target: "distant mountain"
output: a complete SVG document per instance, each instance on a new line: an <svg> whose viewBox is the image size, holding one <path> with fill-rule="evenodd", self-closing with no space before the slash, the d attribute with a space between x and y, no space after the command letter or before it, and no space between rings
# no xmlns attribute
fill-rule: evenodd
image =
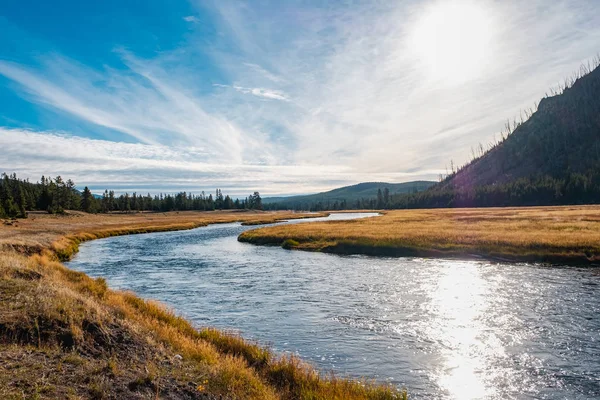
<svg viewBox="0 0 600 400"><path fill-rule="evenodd" d="M378 190L384 191L386 187L389 191L390 195L394 195L418 192L425 190L435 184L435 182L425 181L413 181L402 183L367 182L335 189L330 191L314 194L285 197L268 197L262 199L263 205L277 205L277 208L297 208L310 209L312 205L319 203L323 205L322 209L331 207L325 207L328 203L331 206L336 202L340 203L345 202L348 208L354 208L354 204L358 201L365 200L372 200L377 199Z"/></svg>
<svg viewBox="0 0 600 400"><path fill-rule="evenodd" d="M94 194L92 192L92 197L95 199L102 199L103 197L102 195ZM74 189L75 193L76 193L80 196L84 195L83 194L82 190Z"/></svg>
<svg viewBox="0 0 600 400"><path fill-rule="evenodd" d="M558 95L544 98L530 118L512 129L511 133L485 153L425 192L412 196L406 196L396 199L396 207L436 207L577 204L600 203L600 66L582 75Z"/></svg>

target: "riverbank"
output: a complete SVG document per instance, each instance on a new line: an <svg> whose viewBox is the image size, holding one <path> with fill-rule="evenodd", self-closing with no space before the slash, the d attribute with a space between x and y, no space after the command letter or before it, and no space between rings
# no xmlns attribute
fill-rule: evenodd
<svg viewBox="0 0 600 400"><path fill-rule="evenodd" d="M366 219L268 227L244 232L237 240L262 245L275 245L290 249L327 252L341 254L362 254L366 255L461 258L482 258L495 260L579 264L600 264L600 206L563 206L550 207L400 210L386 211L384 216Z"/></svg>
<svg viewBox="0 0 600 400"><path fill-rule="evenodd" d="M298 359L281 357L267 349L236 336L208 328L198 329L160 304L142 299L131 293L111 290L102 278L94 279L65 267L59 262L72 256L82 241L118 235L194 228L212 223L272 221L304 216L296 213L183 212L162 214L99 215L75 213L65 216L34 214L29 219L0 225L0 388L0 397L8 399L35 398L95 399L118 398L214 399L218 398L265 399L327 398L336 399L396 399L406 396L389 387L323 376Z"/></svg>
<svg viewBox="0 0 600 400"><path fill-rule="evenodd" d="M64 261L77 251L77 245L81 242L94 239L132 234L193 229L211 224L238 222L250 225L275 223L281 220L327 216L327 213L267 212L258 211L234 211L194 212L196 211L157 213L133 213L89 214L72 210L63 215L52 215L42 212L30 212L29 218L0 222L0 250L13 250L27 255L40 254L46 249L51 249Z"/></svg>

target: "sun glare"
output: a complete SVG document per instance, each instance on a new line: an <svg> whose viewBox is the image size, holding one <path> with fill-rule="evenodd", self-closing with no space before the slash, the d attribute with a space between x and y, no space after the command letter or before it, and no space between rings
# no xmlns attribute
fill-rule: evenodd
<svg viewBox="0 0 600 400"><path fill-rule="evenodd" d="M412 29L409 46L429 79L443 81L448 84L458 84L476 78L484 72L487 65L491 60L491 47L493 43L494 29L492 15L486 1L456 0L451 1L439 0L434 2L425 8Z"/></svg>
<svg viewBox="0 0 600 400"><path fill-rule="evenodd" d="M444 388L451 399L475 399L486 398L493 394L493 387L489 387L484 380L485 373L490 367L486 365L488 353L501 352L502 349L494 347L494 341L484 342L482 338L486 328L481 322L481 316L488 306L486 294L487 290L485 281L481 278L478 266L468 262L458 262L444 269L445 273L439 277L437 290L433 292L432 299L440 318L436 321L437 330L430 333L445 344L445 365L436 377L440 387Z"/></svg>

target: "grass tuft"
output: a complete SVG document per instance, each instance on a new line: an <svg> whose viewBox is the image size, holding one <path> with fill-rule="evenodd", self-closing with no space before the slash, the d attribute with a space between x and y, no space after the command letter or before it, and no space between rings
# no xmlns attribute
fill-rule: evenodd
<svg viewBox="0 0 600 400"><path fill-rule="evenodd" d="M301 244L299 242L293 239L289 238L284 240L281 246L285 249L292 249L297 247Z"/></svg>

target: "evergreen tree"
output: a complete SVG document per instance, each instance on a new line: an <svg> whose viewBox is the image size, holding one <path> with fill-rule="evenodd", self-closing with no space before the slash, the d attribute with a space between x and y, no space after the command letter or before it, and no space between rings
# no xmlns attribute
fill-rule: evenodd
<svg viewBox="0 0 600 400"><path fill-rule="evenodd" d="M69 178L65 183L65 189L64 196L65 194L64 205L64 209L75 209L79 208L79 204L77 204L79 199L74 182Z"/></svg>
<svg viewBox="0 0 600 400"><path fill-rule="evenodd" d="M61 176L57 176L54 180L54 182L50 181L50 191L52 200L51 207L49 211L51 213L64 213L65 195L65 184Z"/></svg>
<svg viewBox="0 0 600 400"><path fill-rule="evenodd" d="M92 212L93 201L94 199L92 194L88 187L86 186L83 191L82 198L81 202L82 210L89 213Z"/></svg>
<svg viewBox="0 0 600 400"><path fill-rule="evenodd" d="M106 213L110 211L109 206L109 195L108 190L105 190L101 202L102 213Z"/></svg>
<svg viewBox="0 0 600 400"><path fill-rule="evenodd" d="M220 189L216 189L215 205L214 206L215 209L223 209L224 205L224 200L222 192Z"/></svg>
<svg viewBox="0 0 600 400"><path fill-rule="evenodd" d="M24 191L23 186L19 185L18 186L15 190L17 194L16 200L15 202L15 206L18 210L18 214L17 217L20 218L26 218L27 216L26 205L26 199Z"/></svg>
<svg viewBox="0 0 600 400"><path fill-rule="evenodd" d="M254 192L253 195L249 196L248 201L248 208L253 209L262 210L262 200L260 196L259 192Z"/></svg>
<svg viewBox="0 0 600 400"><path fill-rule="evenodd" d="M50 207L52 202L51 197L49 186L49 179L42 176L40 181L41 191L35 203L38 210L48 210Z"/></svg>
<svg viewBox="0 0 600 400"><path fill-rule="evenodd" d="M109 212L115 210L116 208L115 200L115 196L114 191L110 190L108 194L108 210Z"/></svg>

